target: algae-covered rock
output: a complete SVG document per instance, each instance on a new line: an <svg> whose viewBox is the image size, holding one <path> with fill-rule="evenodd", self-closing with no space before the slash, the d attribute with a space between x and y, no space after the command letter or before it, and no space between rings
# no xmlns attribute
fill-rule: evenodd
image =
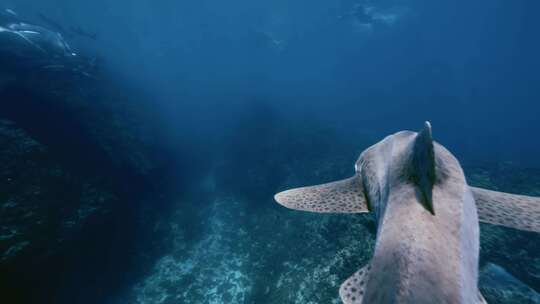
<svg viewBox="0 0 540 304"><path fill-rule="evenodd" d="M55 252L63 242L70 239L82 229L93 217L98 217L107 212L108 205L115 203L116 197L105 188L101 187L92 181L75 176L68 170L60 165L49 152L47 148L32 138L15 124L8 121L0 121L0 265L5 265L20 257L31 257L35 259Z"/></svg>
<svg viewBox="0 0 540 304"><path fill-rule="evenodd" d="M324 216L287 211L271 204L259 213L251 213L247 207L247 203L233 198L217 198L202 215L204 231L196 242L190 244L186 235L190 233L188 226L178 230L178 220L172 220L175 248L157 261L152 272L133 289L129 298L138 303L289 303L338 303L337 288L353 271L366 263L373 249L372 221L369 217L354 215L330 215Z"/></svg>

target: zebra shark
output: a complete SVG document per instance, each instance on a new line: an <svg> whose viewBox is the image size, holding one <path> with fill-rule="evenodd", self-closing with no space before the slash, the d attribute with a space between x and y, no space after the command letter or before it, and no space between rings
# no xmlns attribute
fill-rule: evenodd
<svg viewBox="0 0 540 304"><path fill-rule="evenodd" d="M402 131L389 136L362 152L355 164L355 174L351 177L340 181L314 186L293 189L277 193L274 198L279 204L292 209L324 213L359 213L370 212L375 215L377 223L376 241L374 253L370 262L355 273L340 286L339 294L344 304L377 303L412 303L416 304L439 303L486 303L478 288L479 232L479 221L529 231L540 232L540 198L499 192L469 186L459 162L445 147L433 141L431 124L427 121L421 132Z"/></svg>

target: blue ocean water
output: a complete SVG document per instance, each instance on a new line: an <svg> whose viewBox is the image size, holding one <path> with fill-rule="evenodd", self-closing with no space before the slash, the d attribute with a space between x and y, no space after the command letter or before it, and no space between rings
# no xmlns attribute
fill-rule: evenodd
<svg viewBox="0 0 540 304"><path fill-rule="evenodd" d="M422 0L251 1L49 0L0 0L0 302L5 303L132 303L143 304L200 303L339 303L338 286L371 258L375 244L376 221L370 214L312 214L287 210L274 202L273 194L289 188L332 181L352 175L359 152L399 130L420 130L427 119L432 123L434 139L449 149L460 161L470 185L540 197L540 39L540 2L529 0L430 1ZM481 223L480 289L489 303L540 303L540 234Z"/></svg>

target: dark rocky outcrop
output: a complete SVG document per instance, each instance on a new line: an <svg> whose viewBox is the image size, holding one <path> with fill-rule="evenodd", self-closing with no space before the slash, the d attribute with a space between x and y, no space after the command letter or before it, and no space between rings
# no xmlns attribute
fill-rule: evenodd
<svg viewBox="0 0 540 304"><path fill-rule="evenodd" d="M152 229L159 212L165 212L171 191L169 178L185 172L177 169L181 164L175 160L168 140L164 139L156 114L142 98L133 101L133 95L124 94L120 85L108 80L92 81L61 75L22 74L13 76L0 90L0 294L11 303L99 303L124 284L137 277L137 273L145 270L145 262L161 249L159 231Z"/></svg>

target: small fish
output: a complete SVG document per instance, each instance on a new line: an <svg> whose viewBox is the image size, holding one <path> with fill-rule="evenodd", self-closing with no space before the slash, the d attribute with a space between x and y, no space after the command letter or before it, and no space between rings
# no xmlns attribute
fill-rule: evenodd
<svg viewBox="0 0 540 304"><path fill-rule="evenodd" d="M7 8L6 7L5 12L6 12L11 15L15 16L19 16L18 15L14 10Z"/></svg>
<svg viewBox="0 0 540 304"><path fill-rule="evenodd" d="M431 124L427 121L421 132L402 131L389 136L364 151L355 164L355 175L348 179L321 185L288 190L275 195L275 200L282 205L291 209L327 213L358 213L371 212L376 216L378 225L374 254L370 262L355 273L340 286L339 295L345 304L374 303L380 304L389 303L423 304L440 303L486 303L478 288L479 221L540 233L540 198L498 192L469 186L459 162L445 147L433 141Z"/></svg>

